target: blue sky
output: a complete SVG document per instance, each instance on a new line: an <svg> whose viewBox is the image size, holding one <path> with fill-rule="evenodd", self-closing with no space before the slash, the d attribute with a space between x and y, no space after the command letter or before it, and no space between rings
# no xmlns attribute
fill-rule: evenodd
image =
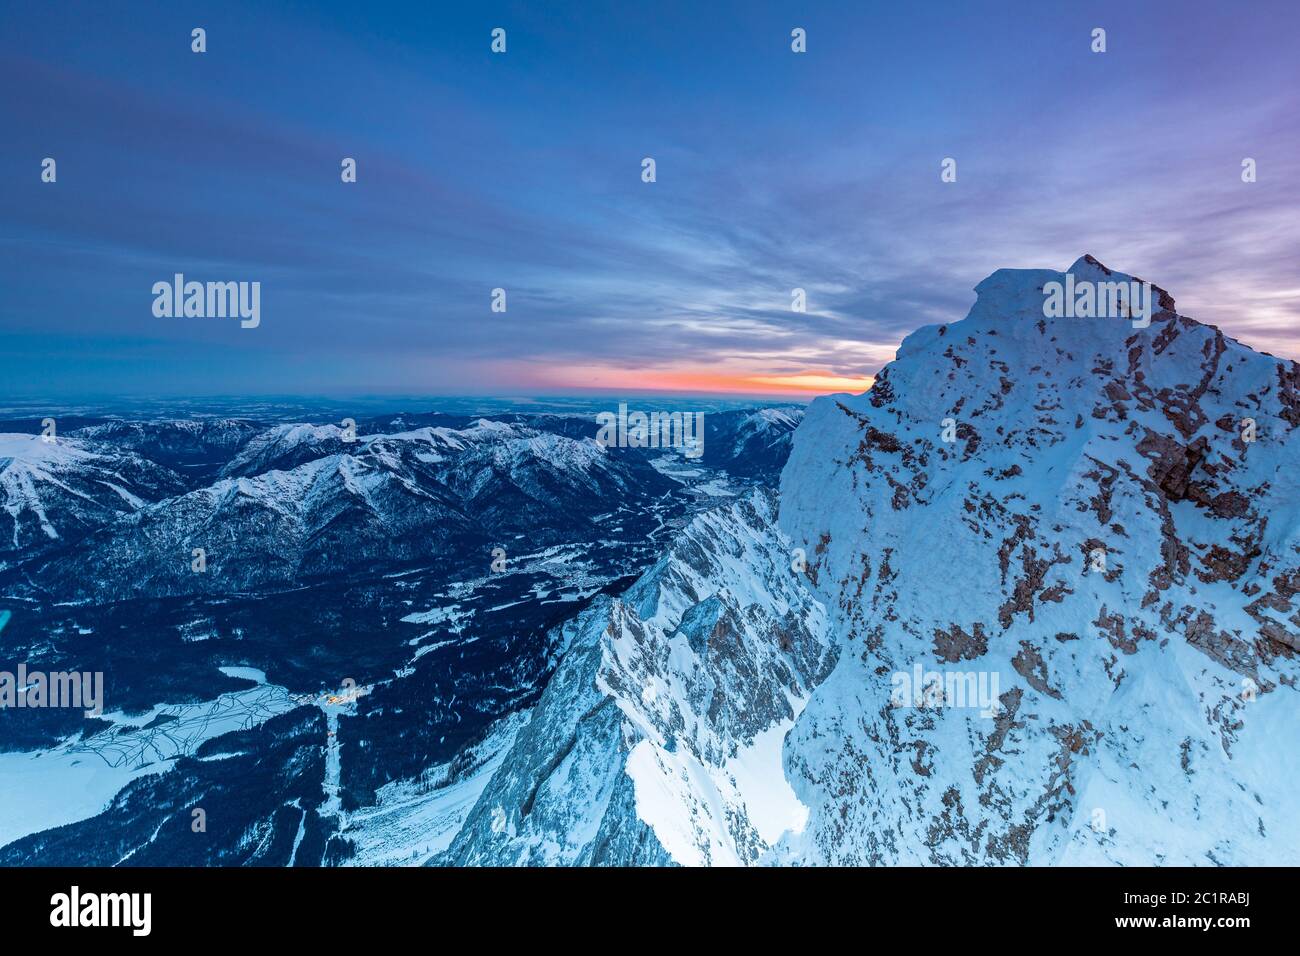
<svg viewBox="0 0 1300 956"><path fill-rule="evenodd" d="M1182 310L1274 354L1300 358L1300 11L1295 4L1037 3L538 4L10 3L0 30L0 393L70 398L93 394L540 394L596 388L769 391L869 380L911 328L963 316L979 280L999 266L1064 268L1083 252L1170 289ZM179 271L191 279L261 281L262 325L252 330L222 319L155 318L150 287ZM358 183L340 183L342 157L357 158ZM39 181L43 157L58 159L58 183ZM790 52L790 29L807 29L808 53ZM490 312L491 288L507 289L508 312ZM489 51L492 28L507 29L507 54ZM794 286L808 290L808 313L789 310ZM957 158L958 182L940 182L942 158ZM191 53L190 30L205 27L209 51ZM1240 182L1245 156L1258 160L1259 182ZM1090 31L1107 29L1107 53L1090 52ZM641 182L642 157L655 157L658 182Z"/></svg>

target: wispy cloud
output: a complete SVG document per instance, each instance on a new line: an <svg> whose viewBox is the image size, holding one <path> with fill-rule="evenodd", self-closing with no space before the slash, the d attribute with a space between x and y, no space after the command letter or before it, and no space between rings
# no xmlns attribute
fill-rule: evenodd
<svg viewBox="0 0 1300 956"><path fill-rule="evenodd" d="M511 29L511 52L495 59L487 50L488 20L464 10L433 19L417 5L362 15L344 6L269 16L255 6L232 6L210 22L210 54L188 52L192 13L160 6L124 21L90 6L32 17L1 40L0 85L26 93L3 101L0 120L12 134L0 159L0 360L8 389L95 392L148 388L200 391L511 391L592 387L853 388L866 384L911 329L963 316L978 281L999 266L1064 267L1084 252L1169 288L1183 310L1277 354L1300 355L1300 185L1295 8L1229 16L1175 4L1111 5L1084 12L1027 4L949 7L942 15L849 5L808 15L809 53L789 53L790 16L777 7L596 9L583 18L507 9L493 15ZM264 323L254 334L200 320L156 320L149 311L151 283L179 271L200 278L262 280ZM39 159L59 157L58 185L37 182ZM1105 22L1109 52L1088 53L1088 29ZM344 186L337 177L342 156L358 158L359 182ZM939 160L957 158L958 182L940 183ZM1242 157L1258 160L1259 182L1240 182ZM508 312L488 310L493 287L508 290ZM640 182L640 160L656 158L658 182ZM791 289L806 290L807 312L791 310Z"/></svg>

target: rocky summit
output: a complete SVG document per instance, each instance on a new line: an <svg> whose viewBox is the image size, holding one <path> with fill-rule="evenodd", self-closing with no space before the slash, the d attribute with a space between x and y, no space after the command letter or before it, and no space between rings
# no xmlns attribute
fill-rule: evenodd
<svg viewBox="0 0 1300 956"><path fill-rule="evenodd" d="M564 656L553 680L440 863L919 864L1295 864L1300 855L1299 739L1300 527L1296 517L1300 368L1245 347L1179 312L1164 289L1146 327L1127 316L1047 318L1045 285L1141 281L1085 255L1065 272L1002 269L981 282L967 318L910 334L869 393L816 399L796 431L777 501L759 494L696 518L662 560L623 596L594 605L564 633Z"/></svg>
<svg viewBox="0 0 1300 956"><path fill-rule="evenodd" d="M98 422L53 442L15 433L0 440L0 489L8 522L0 546L0 581L16 604L3 647L47 669L107 671L102 717L10 711L0 723L0 769L17 784L0 792L0 863L571 865L1235 865L1300 862L1300 609L1299 366L1252 350L1178 311L1169 292L1083 256L1066 271L1001 269L981 282L966 318L911 333L865 395L829 395L800 408L739 408L706 413L700 458L598 444L593 414L425 415L340 426L299 421ZM213 829L194 839L189 808L201 804ZM1060 308L1063 292L1090 297L1086 308ZM61 798L27 801L23 786Z"/></svg>

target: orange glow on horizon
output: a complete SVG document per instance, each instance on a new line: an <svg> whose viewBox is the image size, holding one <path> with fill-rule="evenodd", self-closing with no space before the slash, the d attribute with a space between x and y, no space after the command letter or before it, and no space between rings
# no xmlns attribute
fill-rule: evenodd
<svg viewBox="0 0 1300 956"><path fill-rule="evenodd" d="M837 392L866 392L874 382L874 376L839 376L824 370L807 370L790 374L758 374L710 369L661 369L625 370L602 367L567 367L550 369L540 376L528 376L549 388L569 388L611 390L788 395L809 397Z"/></svg>
<svg viewBox="0 0 1300 956"><path fill-rule="evenodd" d="M756 377L746 380L754 383L821 394L837 392L863 392L869 390L874 383L874 376L854 377L837 376L826 373L809 373L788 376Z"/></svg>

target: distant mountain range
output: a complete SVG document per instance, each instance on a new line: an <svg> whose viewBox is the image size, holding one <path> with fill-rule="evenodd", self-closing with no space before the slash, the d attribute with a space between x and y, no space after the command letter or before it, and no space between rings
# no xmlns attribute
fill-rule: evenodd
<svg viewBox="0 0 1300 956"><path fill-rule="evenodd" d="M100 720L0 712L0 775L27 782L0 791L0 863L367 865L1237 865L1300 862L1300 660L1300 522L1296 514L1300 365L1257 353L1177 311L1172 295L1154 287L1151 319L1047 317L1047 287L1140 282L1085 255L1067 270L1000 270L980 283L966 319L913 332L867 394L824 396L807 407L710 410L703 457L597 445L590 416L510 412L487 418L433 412L357 419L355 440L341 422L91 422L50 446L31 434L0 439L0 485L7 525L0 591L15 611L0 646L12 658L106 668L117 709ZM195 806L212 822L202 835L189 826ZM192 549L206 549L207 570L191 570Z"/></svg>
<svg viewBox="0 0 1300 956"><path fill-rule="evenodd" d="M0 513L7 521L0 588L15 617L0 646L7 658L50 668L104 670L109 712L97 719L62 710L0 710L0 771L30 783L0 792L0 842L63 822L70 841L85 827L106 826L125 842L54 851L46 835L13 845L18 860L38 845L40 859L179 862L289 862L349 859L349 842L328 843L338 814L374 802L377 789L443 760L465 760L492 726L531 705L556 665L553 629L609 588L621 589L658 556L689 515L779 475L799 410L791 408L766 420L753 409L711 410L706 460L690 460L670 450L607 448L597 443L594 413L510 413L491 419L438 411L315 423L228 418L64 421L65 431L49 442L39 434L9 433L0 438ZM309 774L331 774L331 801L315 780L320 807L300 795L293 805L299 823L307 808L324 828L283 859L276 840L254 856L229 832L183 851L159 836L133 854L125 844L156 828L190 787L213 805L233 800L251 828L278 827L288 812L271 781L283 773L282 757ZM207 777L206 748L224 745L223 728L246 734L251 762L239 775L266 781L266 801L244 797ZM329 732L296 744L283 739L316 725L293 714L295 700L308 701ZM350 681L366 690L343 705L322 704ZM309 751L335 740L339 761ZM67 788L69 799L47 801L51 786Z"/></svg>

